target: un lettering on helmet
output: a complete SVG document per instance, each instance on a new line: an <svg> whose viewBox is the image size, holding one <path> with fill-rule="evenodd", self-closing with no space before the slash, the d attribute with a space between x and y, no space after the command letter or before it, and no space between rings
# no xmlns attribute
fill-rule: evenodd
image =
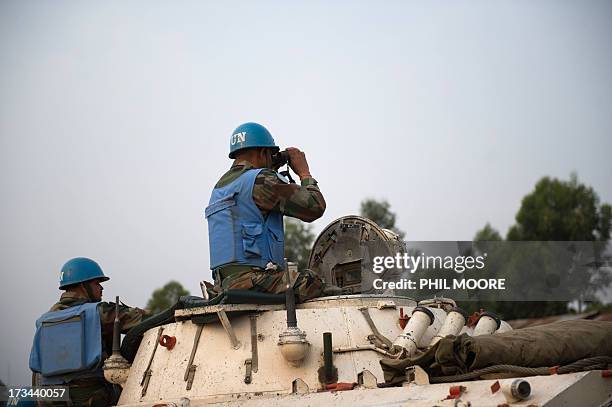
<svg viewBox="0 0 612 407"><path fill-rule="evenodd" d="M241 132L239 133L233 134L231 142L232 145L234 145L238 143L244 143L246 140L246 132Z"/></svg>

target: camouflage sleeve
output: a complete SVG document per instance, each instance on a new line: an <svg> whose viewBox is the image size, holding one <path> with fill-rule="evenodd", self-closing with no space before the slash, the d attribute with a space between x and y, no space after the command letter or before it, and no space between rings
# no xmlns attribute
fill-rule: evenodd
<svg viewBox="0 0 612 407"><path fill-rule="evenodd" d="M147 311L134 307L130 307L120 302L119 309L119 318L121 325L121 332L126 333L133 327L141 322L149 316ZM102 302L99 307L99 311L102 324L104 330L112 329L115 317L115 302Z"/></svg>
<svg viewBox="0 0 612 407"><path fill-rule="evenodd" d="M290 184L280 179L276 172L272 170L263 170L257 176L253 190L253 199L257 206L261 209L264 214L270 211L279 211L284 215L294 217L307 222L311 222L321 217L326 209L326 204L322 194L313 178L304 178L301 182L301 186L294 184Z"/></svg>

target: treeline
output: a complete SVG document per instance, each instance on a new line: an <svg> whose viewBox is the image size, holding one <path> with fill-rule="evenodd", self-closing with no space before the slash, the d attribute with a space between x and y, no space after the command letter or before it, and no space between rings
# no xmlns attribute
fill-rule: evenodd
<svg viewBox="0 0 612 407"><path fill-rule="evenodd" d="M610 230L612 222L612 205L605 203L601 203L598 195L592 188L579 182L576 174L572 174L567 181L548 177L544 177L537 182L533 191L523 197L513 225L509 229L504 238L493 226L487 223L475 233L473 241L597 241L606 244L610 241ZM541 317L569 312L567 301L544 301L520 302L514 301L471 301L458 304L465 309L471 311L481 308L498 313L506 319ZM286 257L297 263L300 269L307 268L310 251L315 238L311 225L289 218L285 218L285 245ZM360 215L372 220L382 227L395 231L401 238L406 238L405 233L396 226L397 217L388 201L366 198L360 204ZM146 307L153 312L158 312L170 306L182 295L189 294L177 281L172 281L154 292ZM579 312L584 309L580 298L570 303L577 303ZM583 306L592 307L601 305L590 303ZM593 289L588 281L584 286Z"/></svg>

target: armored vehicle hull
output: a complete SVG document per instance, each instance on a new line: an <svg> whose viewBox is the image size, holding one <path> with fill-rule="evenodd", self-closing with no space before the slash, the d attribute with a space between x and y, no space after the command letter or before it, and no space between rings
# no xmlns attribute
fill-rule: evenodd
<svg viewBox="0 0 612 407"><path fill-rule="evenodd" d="M214 405L243 406L500 406L508 405L569 406L612 405L612 377L606 356L601 369L587 371L540 368L534 369L512 366L491 366L497 369L470 376L431 376L416 363L412 363L397 377L390 379L382 365L429 356L434 366L438 361L435 347L454 346L450 338L498 338L504 342L513 329L493 314L478 313L478 318L471 318L450 299L438 298L418 302L408 297L388 294L371 294L362 288L369 283L359 272L363 263L372 253L363 252L364 242L379 241L390 243L390 251L402 249L399 237L366 219L351 216L338 219L323 230L314 245L308 268L342 288L349 294L314 299L296 306L290 289L286 303L266 299L260 294L246 294L247 301L233 302L196 300L187 306L174 310L169 321L164 320L144 332L131 366L121 361L111 363L104 369L107 379L121 385L123 389L118 405L127 407L198 406Z"/></svg>

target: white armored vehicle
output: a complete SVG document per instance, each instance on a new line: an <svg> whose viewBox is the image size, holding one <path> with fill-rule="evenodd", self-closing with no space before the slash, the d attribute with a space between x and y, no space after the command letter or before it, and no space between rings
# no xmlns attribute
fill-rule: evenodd
<svg viewBox="0 0 612 407"><path fill-rule="evenodd" d="M375 294L364 292L362 264L372 253L365 252L363 242L384 241L394 250L402 245L397 236L364 218L349 216L334 221L317 238L310 257L309 268L345 290L346 294L319 298L295 305L291 294L283 296L244 292L228 292L212 300L188 298L179 306L125 337L122 349L130 364L115 353L106 363L105 374L108 380L121 385L123 389L118 405L150 407L173 406L385 406L581 406L612 405L612 379L607 365L611 358L592 358L577 366L545 367L493 366L457 375L433 376L432 371L410 361L427 361L427 365L445 364L435 356L442 346L453 348L453 339L465 332L464 338L501 338L518 333L492 313L478 313L470 317L449 298L435 298L419 302L393 293Z"/></svg>

